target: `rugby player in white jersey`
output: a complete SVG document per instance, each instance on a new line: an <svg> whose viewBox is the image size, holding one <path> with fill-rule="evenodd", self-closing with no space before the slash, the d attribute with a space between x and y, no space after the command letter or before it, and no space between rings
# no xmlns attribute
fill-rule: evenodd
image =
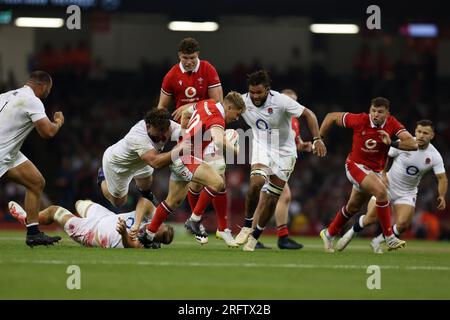
<svg viewBox="0 0 450 320"><path fill-rule="evenodd" d="M162 224L155 236L155 241L149 245L144 245L130 235L130 230L133 225L136 218L136 211L119 214L118 215L104 207L89 200L78 200L75 205L78 216L73 214L63 207L53 205L39 212L39 222L44 225L49 225L55 223L62 227L71 239L87 247L116 248L160 248L161 243L165 244L169 244L173 241L174 229L169 225ZM10 214L23 224L26 219L27 215L20 205L13 201L8 204ZM152 215L154 211L154 207L146 207L143 214L143 219L139 229L143 232L145 225L149 223Z"/></svg>
<svg viewBox="0 0 450 320"><path fill-rule="evenodd" d="M26 244L30 246L43 245L50 245L60 240L60 237L50 237L39 230L38 215L41 195L45 186L45 179L35 166L20 150L23 143L30 132L35 128L40 136L45 139L54 137L64 123L64 117L62 112L55 112L51 122L47 116L41 99L46 99L52 88L52 79L48 73L41 71L34 71L30 76L26 84L21 88L9 91L0 95L0 176L24 186L26 190L24 207L27 214L26 225L27 229Z"/></svg>
<svg viewBox="0 0 450 320"><path fill-rule="evenodd" d="M254 251L257 242L267 223L273 215L280 196L296 163L297 153L294 136L291 126L292 117L304 117L313 136L314 153L321 157L326 156L326 148L319 135L319 126L315 114L310 110L287 96L276 91L270 90L271 80L266 70L260 70L248 75L249 92L243 96L246 106L246 111L242 116L253 132L250 183L246 199L245 225L235 239L237 244L244 244L243 251ZM252 222L255 215L255 223Z"/></svg>
<svg viewBox="0 0 450 320"><path fill-rule="evenodd" d="M383 172L384 180L388 187L388 191L396 216L396 222L393 227L393 233L398 237L409 228L412 222L414 213L418 189L419 184L423 175L429 171L433 170L438 182L438 187L437 210L443 210L447 207L445 198L448 187L448 182L442 157L438 151L430 142L434 137L434 127L432 121L423 119L417 122L415 133L415 138L420 148L416 151L404 151L391 147L388 154L389 158L393 158L392 165L387 173ZM366 215L361 215L352 228L346 232L336 245L336 249L340 251L344 250L356 233L360 232L363 228L376 222L375 200L372 198L368 206L368 211ZM382 244L385 241L382 233L371 241L371 247L375 253L383 253Z"/></svg>
<svg viewBox="0 0 450 320"><path fill-rule="evenodd" d="M169 141L178 141L181 134L181 126L170 119L170 114L167 110L154 108L145 115L145 119L140 121L134 126L131 129L126 136L115 144L109 147L104 153L102 161L102 166L99 170L98 183L101 188L103 194L113 206L119 207L126 203L128 195L129 185L134 178L138 190L142 196L138 201L136 209L136 217L135 224L132 228L132 234L135 236L142 219L142 215L148 206L152 207L158 204L150 189L152 182L152 176L154 169L158 169L163 167L172 163L171 156L172 152L176 152L175 149L170 152L161 153L165 145Z"/></svg>

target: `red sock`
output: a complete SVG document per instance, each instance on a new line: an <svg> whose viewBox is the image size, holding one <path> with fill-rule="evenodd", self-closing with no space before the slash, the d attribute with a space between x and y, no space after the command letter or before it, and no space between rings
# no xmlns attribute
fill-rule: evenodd
<svg viewBox="0 0 450 320"><path fill-rule="evenodd" d="M218 193L217 196L212 199L212 203L216 213L217 221L217 226L219 231L223 231L228 227L227 220L227 194L226 190L223 191Z"/></svg>
<svg viewBox="0 0 450 320"><path fill-rule="evenodd" d="M334 219L328 228L328 233L330 236L334 236L340 232L342 228L346 223L349 219L350 217L346 209L346 206L343 206L337 213Z"/></svg>
<svg viewBox="0 0 450 320"><path fill-rule="evenodd" d="M213 198L216 197L217 193L211 190L206 187L205 186L200 194L200 195L196 205L192 213L198 216L202 216L206 209L206 208Z"/></svg>
<svg viewBox="0 0 450 320"><path fill-rule="evenodd" d="M376 213L381 227L383 232L384 236L391 236L393 233L391 225L391 217L390 202L388 201L376 201Z"/></svg>
<svg viewBox="0 0 450 320"><path fill-rule="evenodd" d="M192 212L194 211L194 207L195 208L199 198L200 194L200 192L195 192L190 188L189 187L189 191L187 196L190 207Z"/></svg>
<svg viewBox="0 0 450 320"><path fill-rule="evenodd" d="M163 201L157 207L153 217L150 224L147 228L150 232L155 233L156 233L163 222L167 219L168 215L173 213L173 212L169 206Z"/></svg>
<svg viewBox="0 0 450 320"><path fill-rule="evenodd" d="M284 224L277 227L277 235L279 238L284 237L289 235L288 229L286 224Z"/></svg>

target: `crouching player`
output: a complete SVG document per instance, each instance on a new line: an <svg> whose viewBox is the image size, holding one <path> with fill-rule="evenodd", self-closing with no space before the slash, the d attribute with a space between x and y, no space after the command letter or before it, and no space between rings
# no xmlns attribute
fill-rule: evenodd
<svg viewBox="0 0 450 320"><path fill-rule="evenodd" d="M149 245L145 245L131 237L129 234L130 229L133 225L136 217L136 211L121 214L117 215L113 212L104 207L89 200L78 200L75 205L78 216L73 214L63 207L57 206L51 206L39 212L39 223L43 225L48 225L55 223L62 227L71 239L87 247L118 248L159 248L161 243L165 244L169 244L173 241L174 231L171 226L162 224L155 234L155 241ZM15 202L11 201L8 206L11 215L24 224L26 223L26 213L22 207ZM154 206L148 206L144 215L143 223L141 225L141 231L150 221L150 217L154 210Z"/></svg>

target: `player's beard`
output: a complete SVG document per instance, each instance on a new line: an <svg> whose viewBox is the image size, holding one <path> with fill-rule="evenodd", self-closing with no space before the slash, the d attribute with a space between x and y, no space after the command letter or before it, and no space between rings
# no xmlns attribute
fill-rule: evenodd
<svg viewBox="0 0 450 320"><path fill-rule="evenodd" d="M252 99L252 103L257 107L261 107L266 102L267 98L267 95L264 99L260 100L258 100L259 102L257 105L256 100Z"/></svg>

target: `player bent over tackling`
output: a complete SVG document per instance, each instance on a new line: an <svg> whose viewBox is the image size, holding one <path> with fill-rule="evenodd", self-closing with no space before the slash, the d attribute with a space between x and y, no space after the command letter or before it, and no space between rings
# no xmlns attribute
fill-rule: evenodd
<svg viewBox="0 0 450 320"><path fill-rule="evenodd" d="M193 212L204 212L204 208L217 194L224 186L224 179L209 165L203 161L205 147L211 143L211 139L207 140L205 136L209 135L219 150L227 150L237 154L239 150L238 146L233 146L226 138L224 132L225 124L237 120L245 110L245 104L240 94L235 92L230 92L224 99L223 105L212 100L205 100L197 103L188 123L185 135L180 143L190 146L183 151L182 156L174 160L170 167L172 173L169 182L169 190L167 198L159 204L151 223L147 228L146 233L138 238L144 243L153 243L158 228L176 208L183 202L186 197L191 181L204 185L207 197L199 199ZM191 217L186 223L186 228L192 232L197 238L208 237L200 222L201 218L195 219Z"/></svg>

